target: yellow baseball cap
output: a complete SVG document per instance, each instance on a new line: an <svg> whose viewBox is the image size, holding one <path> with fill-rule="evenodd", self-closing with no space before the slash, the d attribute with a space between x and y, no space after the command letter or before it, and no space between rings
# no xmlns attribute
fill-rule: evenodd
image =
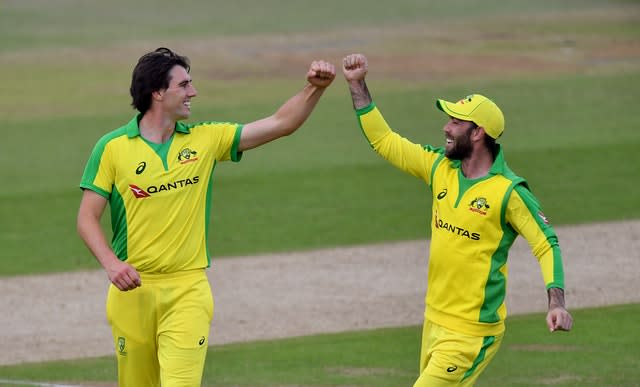
<svg viewBox="0 0 640 387"><path fill-rule="evenodd" d="M440 99L436 99L436 106L441 110L451 116L462 120L474 122L477 125L484 128L485 132L491 137L495 139L499 138L502 134L504 130L504 117L502 112L496 104L485 96L478 94L471 94L455 103L450 102Z"/></svg>

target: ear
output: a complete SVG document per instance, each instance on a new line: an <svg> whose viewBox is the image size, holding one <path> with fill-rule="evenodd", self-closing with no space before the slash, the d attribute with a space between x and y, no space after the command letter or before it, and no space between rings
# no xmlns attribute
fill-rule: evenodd
<svg viewBox="0 0 640 387"><path fill-rule="evenodd" d="M471 135L471 139L474 141L482 141L486 133L483 127L482 126L478 126L472 131Z"/></svg>
<svg viewBox="0 0 640 387"><path fill-rule="evenodd" d="M163 90L158 90L153 92L152 93L152 99L158 101L162 101L164 93Z"/></svg>

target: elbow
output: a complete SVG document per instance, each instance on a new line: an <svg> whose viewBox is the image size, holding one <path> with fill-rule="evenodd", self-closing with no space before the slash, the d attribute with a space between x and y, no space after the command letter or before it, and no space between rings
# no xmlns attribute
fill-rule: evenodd
<svg viewBox="0 0 640 387"><path fill-rule="evenodd" d="M284 137L292 135L299 127L299 125L297 126L284 126L281 130L281 137Z"/></svg>
<svg viewBox="0 0 640 387"><path fill-rule="evenodd" d="M306 121L300 117L296 116L289 115L276 113L273 117L274 121L274 125L277 129L278 138L279 137L289 136L296 132L303 124Z"/></svg>
<svg viewBox="0 0 640 387"><path fill-rule="evenodd" d="M301 121L292 119L280 119L278 125L279 130L278 131L281 137L285 136L289 136L295 132L303 123L305 121Z"/></svg>

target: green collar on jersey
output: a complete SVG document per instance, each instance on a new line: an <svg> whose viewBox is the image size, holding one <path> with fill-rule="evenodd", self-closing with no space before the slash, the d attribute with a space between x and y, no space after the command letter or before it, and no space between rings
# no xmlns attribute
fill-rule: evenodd
<svg viewBox="0 0 640 387"><path fill-rule="evenodd" d="M133 117L125 127L126 134L130 138L140 136L139 122L142 117L142 113L138 113L135 117ZM175 131L187 134L191 133L190 132L189 127L181 122L177 122L175 126Z"/></svg>

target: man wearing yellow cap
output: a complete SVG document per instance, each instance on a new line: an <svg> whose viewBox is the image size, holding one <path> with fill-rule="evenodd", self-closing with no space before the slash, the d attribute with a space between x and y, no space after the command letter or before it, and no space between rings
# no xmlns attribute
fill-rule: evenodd
<svg viewBox="0 0 640 387"><path fill-rule="evenodd" d="M352 54L343 59L343 71L349 86L361 129L374 150L395 166L423 180L430 186L433 197L428 282L419 376L413 387L454 386L472 386L495 355L503 338L506 313L507 252L519 234L529 242L533 253L539 262L547 290L549 305L546 322L550 331L571 329L572 317L565 308L563 264L557 237L524 179L514 174L505 163L501 146L495 142L504 131L504 117L497 105L487 97L477 94L470 95L454 103L437 99L436 106L450 117L444 128L446 145L439 148L415 144L393 132L373 102L365 81L368 60L361 54Z"/></svg>

